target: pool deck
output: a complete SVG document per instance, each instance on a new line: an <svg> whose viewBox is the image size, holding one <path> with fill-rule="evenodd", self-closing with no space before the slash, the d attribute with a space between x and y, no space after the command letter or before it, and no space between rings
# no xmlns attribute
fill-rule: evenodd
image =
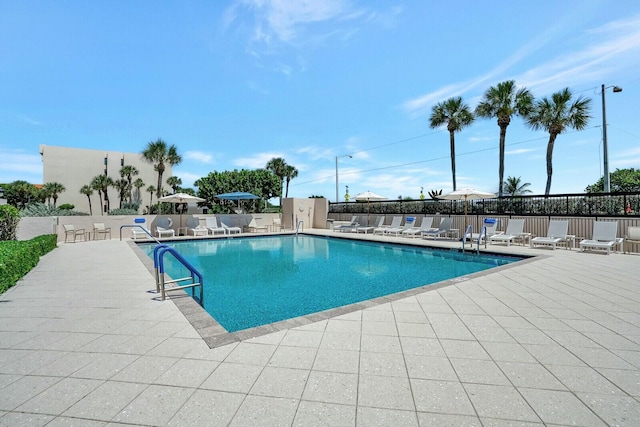
<svg viewBox="0 0 640 427"><path fill-rule="evenodd" d="M158 301L153 277L129 241L111 240L63 244L42 258L37 267L0 298L0 426L167 426L539 426L543 425L640 426L640 254L610 254L496 245L488 246L494 252L539 256L534 260L451 281L442 286L372 304L342 314L305 323L210 348L201 335L206 329L176 301ZM412 239L357 235L362 239L406 243ZM459 248L460 242L428 242L434 246ZM325 230L307 230L311 234L339 235Z"/></svg>

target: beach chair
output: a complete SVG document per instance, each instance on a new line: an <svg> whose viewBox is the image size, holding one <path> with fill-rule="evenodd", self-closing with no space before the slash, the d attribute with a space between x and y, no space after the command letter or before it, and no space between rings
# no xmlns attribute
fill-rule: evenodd
<svg viewBox="0 0 640 427"><path fill-rule="evenodd" d="M104 223L95 223L94 222L93 227L94 240L97 240L98 235L102 235L104 240L105 239L106 239L107 234L109 235L109 239L111 239L111 229L110 227L106 227Z"/></svg>
<svg viewBox="0 0 640 427"><path fill-rule="evenodd" d="M241 233L242 231L243 230L239 227L234 226L230 226L225 223L221 220L220 221L220 225L226 230L227 234L237 233Z"/></svg>
<svg viewBox="0 0 640 427"><path fill-rule="evenodd" d="M640 244L640 227L628 227L627 232L625 236L624 243L624 253L629 253L628 247L634 244Z"/></svg>
<svg viewBox="0 0 640 427"><path fill-rule="evenodd" d="M135 240L139 238L149 238L153 237L151 231L146 228L142 226L139 227L133 227L131 230L132 236L130 237L134 240Z"/></svg>
<svg viewBox="0 0 640 427"><path fill-rule="evenodd" d="M440 222L438 228L430 229L432 230L421 231L421 237L424 239L431 237L435 239L443 235L447 235L452 227L452 218L443 218Z"/></svg>
<svg viewBox="0 0 640 427"><path fill-rule="evenodd" d="M190 232L195 236L209 236L209 229L205 226L200 224L200 219L195 217L191 217L187 219L187 236Z"/></svg>
<svg viewBox="0 0 640 427"><path fill-rule="evenodd" d="M534 237L530 242L531 249L537 245L549 246L555 251L557 243L567 242L568 238L567 234L568 230L569 220L550 220L548 228L547 235L545 236Z"/></svg>
<svg viewBox="0 0 640 427"><path fill-rule="evenodd" d="M267 232L269 228L265 225L260 225L257 220L261 218L254 218L252 217L249 223L243 229L247 232L251 232L255 233L260 232Z"/></svg>
<svg viewBox="0 0 640 427"><path fill-rule="evenodd" d="M226 234L226 229L219 225L217 217L213 216L214 217L206 217L205 222L207 229L212 233L210 234L214 235L218 233Z"/></svg>
<svg viewBox="0 0 640 427"><path fill-rule="evenodd" d="M156 226L156 236L160 238L163 237L175 237L175 230L158 226Z"/></svg>
<svg viewBox="0 0 640 427"><path fill-rule="evenodd" d="M373 234L379 233L383 235L384 235L386 230L390 228L399 228L402 222L402 216L394 216L390 225L387 226L383 225L379 226L381 227L377 227L373 230Z"/></svg>
<svg viewBox="0 0 640 427"><path fill-rule="evenodd" d="M499 243L507 243L508 247L514 240L523 236L524 219L510 219L507 225L505 232L500 234L496 234L488 238L490 244Z"/></svg>
<svg viewBox="0 0 640 427"><path fill-rule="evenodd" d="M351 221L350 224L343 224L334 229L334 231L347 232L355 232L358 226L360 225L358 221L358 216L353 216Z"/></svg>
<svg viewBox="0 0 640 427"><path fill-rule="evenodd" d="M81 235L83 240L86 240L85 228L77 229L76 229L74 225L66 225L66 223L63 227L65 231L65 243L67 242L68 238L72 238L71 242L76 242L76 238Z"/></svg>
<svg viewBox="0 0 640 427"><path fill-rule="evenodd" d="M407 230L412 229L415 223L415 217L407 217L405 220L405 224L402 226L394 227L390 227L384 230L384 235L389 235L393 233L396 237L405 230Z"/></svg>
<svg viewBox="0 0 640 427"><path fill-rule="evenodd" d="M373 226L360 226L356 227L356 233L360 233L361 232L366 234L369 232L373 232L374 229L381 227L384 222L385 218L384 216L380 216L376 218L376 219Z"/></svg>
<svg viewBox="0 0 640 427"><path fill-rule="evenodd" d="M580 251L583 252L587 249L601 249L606 250L607 255L610 254L612 248L623 243L624 239L620 238L617 238L617 231L618 221L595 221L593 227L592 239L585 239L580 242Z"/></svg>
<svg viewBox="0 0 640 427"><path fill-rule="evenodd" d="M433 229L432 225L433 221L433 217L428 217L424 216L422 220L420 227L416 227L414 222L414 227L403 230L401 235L404 237L409 237L414 238L418 235L420 235L422 231L428 231Z"/></svg>

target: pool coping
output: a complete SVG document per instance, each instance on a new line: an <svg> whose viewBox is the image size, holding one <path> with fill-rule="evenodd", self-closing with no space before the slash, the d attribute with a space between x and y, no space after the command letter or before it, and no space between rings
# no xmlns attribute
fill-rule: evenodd
<svg viewBox="0 0 640 427"><path fill-rule="evenodd" d="M501 271L549 257L549 255L504 254L487 251L482 251L483 254L503 256L524 257L521 260L446 280L429 284L364 301L292 318L269 324L234 332L229 332L222 326L195 300L184 291L179 291L169 294L165 297L174 303L204 341L211 349L280 331L289 329L332 318L395 301L408 297L449 286ZM453 250L436 246L431 246L422 241L420 245L410 242L380 241L364 239L350 239L346 236L329 236L303 232L302 234L317 237L336 238L352 240L368 241L376 243L398 245L448 251ZM149 272L155 277L153 261L138 245L144 243L154 243L147 241L128 241L129 245ZM261 236L249 236L241 234L230 238L249 238Z"/></svg>

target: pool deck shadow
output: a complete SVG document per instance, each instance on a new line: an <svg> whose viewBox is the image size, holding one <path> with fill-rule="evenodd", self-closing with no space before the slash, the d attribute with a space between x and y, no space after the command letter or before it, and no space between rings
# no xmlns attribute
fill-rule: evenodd
<svg viewBox="0 0 640 427"><path fill-rule="evenodd" d="M599 254L560 249L555 251L516 246L489 245L490 252L534 256L521 262L381 298L229 335L189 297L177 296L161 302L156 294L151 262L133 243L116 239L64 244L41 258L39 265L0 298L0 425L230 425L234 426L309 425L530 425L635 426L640 418L640 295L638 254ZM304 230L308 234L404 243L411 239ZM414 244L456 249L460 242L414 240Z"/></svg>

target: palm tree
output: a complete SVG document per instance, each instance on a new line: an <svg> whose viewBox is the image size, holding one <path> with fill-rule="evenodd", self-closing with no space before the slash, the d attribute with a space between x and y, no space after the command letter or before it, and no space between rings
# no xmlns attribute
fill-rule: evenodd
<svg viewBox="0 0 640 427"><path fill-rule="evenodd" d="M170 176L172 177L167 178L166 182L172 189L175 195L176 192L177 193L182 183L181 179L180 178L175 176Z"/></svg>
<svg viewBox="0 0 640 427"><path fill-rule="evenodd" d="M532 113L527 119L527 123L532 129L537 130L543 129L549 133L546 158L547 170L547 181L545 191L546 196L550 194L552 175L552 155L555 141L558 135L562 133L568 128L579 130L585 129L590 118L590 109L591 99L580 96L571 104L572 94L568 87L562 90L553 94L550 99L546 97L536 102Z"/></svg>
<svg viewBox="0 0 640 427"><path fill-rule="evenodd" d="M91 195L93 195L93 188L89 185L85 185L80 189L80 193L85 195L87 196L90 210L90 215L92 215Z"/></svg>
<svg viewBox="0 0 640 427"><path fill-rule="evenodd" d="M295 167L290 165L286 165L285 170L286 188L285 197L288 197L288 191L290 180L297 177L299 172Z"/></svg>
<svg viewBox="0 0 640 427"><path fill-rule="evenodd" d="M101 204L101 210L103 216L105 212L110 210L110 203L108 195L108 188L114 184L113 179L105 175L99 175L93 178L92 187L97 190L100 196ZM104 203L102 202L104 198Z"/></svg>
<svg viewBox="0 0 640 427"><path fill-rule="evenodd" d="M177 154L177 148L173 145L167 147L167 143L159 138L154 142L149 142L141 154L143 159L150 163L154 164L154 169L158 174L157 189L156 187L157 197L160 198L162 193L162 177L166 168L165 164L167 163L172 166L179 164L182 160L181 156Z"/></svg>
<svg viewBox="0 0 640 427"><path fill-rule="evenodd" d="M450 142L451 164L453 183L453 191L456 190L455 150L455 138L454 134L470 124L474 121L474 117L473 113L467 104L464 104L461 97L454 97L439 103L432 108L432 113L430 117L430 128L436 128L446 124L450 135Z"/></svg>
<svg viewBox="0 0 640 427"><path fill-rule="evenodd" d="M153 213L151 212L153 203L152 201L153 199L153 193L157 191L157 190L153 185L149 185L151 186L147 187L146 191L150 193L150 199L149 210L149 214Z"/></svg>
<svg viewBox="0 0 640 427"><path fill-rule="evenodd" d="M122 179L115 180L112 185L118 190L119 198L119 208L122 208L123 201L126 197L126 193L130 193L130 185L127 179L125 178L120 178Z"/></svg>
<svg viewBox="0 0 640 427"><path fill-rule="evenodd" d="M528 187L532 184L528 183L522 183L521 177L515 177L509 176L505 182L503 183L504 187L504 191L507 195L514 196L518 196L532 192Z"/></svg>
<svg viewBox="0 0 640 427"><path fill-rule="evenodd" d="M145 185L144 181L140 178L137 178L133 183L133 185L136 189L136 203L141 206L142 200L142 196L140 192L140 189Z"/></svg>
<svg viewBox="0 0 640 427"><path fill-rule="evenodd" d="M530 114L533 108L534 97L529 90L524 87L516 90L515 80L509 80L497 84L495 87L490 87L485 93L482 99L476 108L475 112L476 116L487 118L497 118L497 123L500 129L499 150L499 187L498 196L500 199L503 195L504 161L506 130L511 121L511 117L515 115L525 118Z"/></svg>
<svg viewBox="0 0 640 427"><path fill-rule="evenodd" d="M281 183L283 182L286 175L286 167L288 166L286 162L283 158L273 158L268 161L265 167L268 170L278 177ZM282 189L281 187L279 195L280 206L282 206Z"/></svg>
<svg viewBox="0 0 640 427"><path fill-rule="evenodd" d="M129 201L130 203L132 200L132 183L133 177L138 175L139 173L138 169L134 166L130 165L124 165L120 170L120 175L122 178L126 178L128 183Z"/></svg>
<svg viewBox="0 0 640 427"><path fill-rule="evenodd" d="M65 191L65 187L61 184L57 182L51 182L44 184L43 189L47 199L53 198L53 206L55 209L57 201L58 194Z"/></svg>

